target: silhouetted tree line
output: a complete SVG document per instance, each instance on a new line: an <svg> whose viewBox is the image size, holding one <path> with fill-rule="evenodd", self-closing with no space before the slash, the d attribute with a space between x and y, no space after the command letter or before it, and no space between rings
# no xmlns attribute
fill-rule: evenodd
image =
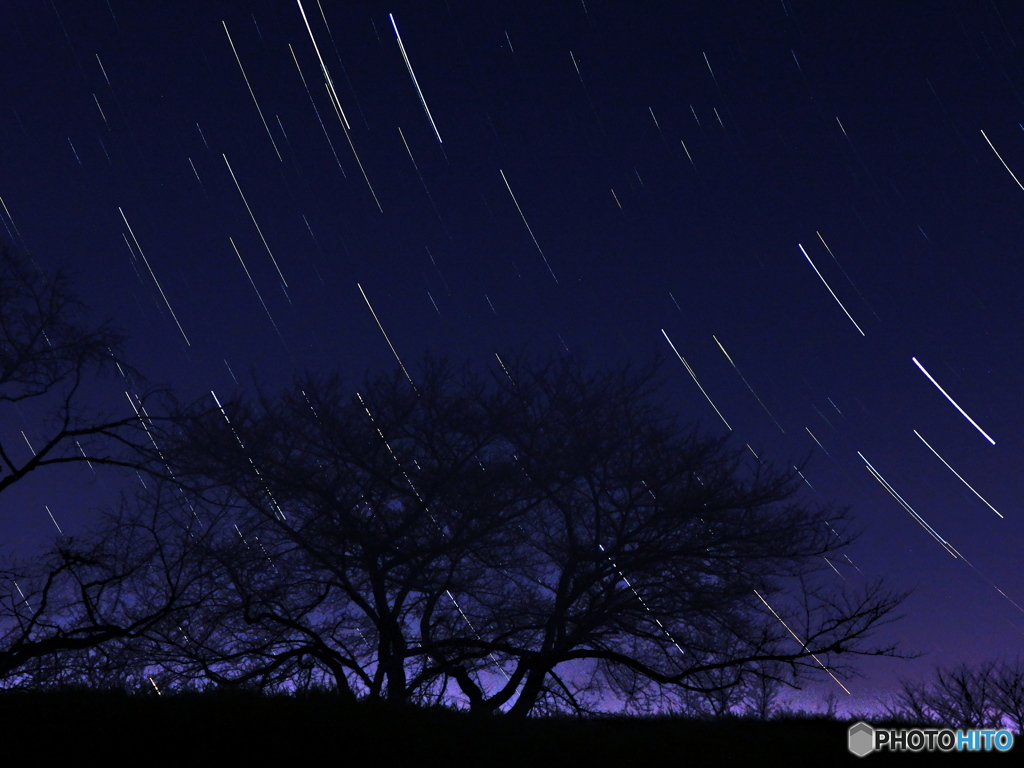
<svg viewBox="0 0 1024 768"><path fill-rule="evenodd" d="M947 668L937 667L930 679L919 681L904 680L899 691L886 704L887 713L894 718L921 723L930 723L947 727L974 728L1010 728L1020 734L1024 725L1024 662L1019 658L1013 661L1005 660L974 665L962 663Z"/></svg>
<svg viewBox="0 0 1024 768"><path fill-rule="evenodd" d="M796 469L774 467L682 425L660 399L657 367L593 369L572 358L500 360L485 373L427 357L414 374L370 375L355 389L337 377L305 376L281 394L167 405L157 418L137 398L124 418L91 420L74 398L80 378L118 359L114 337L82 320L65 282L48 280L8 254L0 289L20 299L0 305L0 403L60 392L55 431L35 459L19 466L0 445L6 477L18 478L50 461L92 461L134 467L144 482L92 535L60 541L42 558L0 571L0 680L6 687L81 684L175 690L234 685L268 692L329 688L343 698L457 704L478 712L580 711L615 703L636 710L730 706L739 691L768 707L776 684L795 684L806 673L852 671L845 660L861 655L897 655L896 647L872 640L903 599L876 581L852 589L829 565L849 542L846 511L807 502Z"/></svg>

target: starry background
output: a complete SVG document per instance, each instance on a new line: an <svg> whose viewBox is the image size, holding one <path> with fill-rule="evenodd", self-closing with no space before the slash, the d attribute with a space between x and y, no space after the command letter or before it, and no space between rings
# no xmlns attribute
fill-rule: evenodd
<svg viewBox="0 0 1024 768"><path fill-rule="evenodd" d="M714 435L728 430L661 334L665 330L731 428L735 443L773 461L807 463L808 500L850 505L861 531L841 578L889 577L895 587L915 589L902 621L883 634L926 656L913 662L866 662L843 704L857 709L937 664L1017 656L1024 626L1020 547L1024 543L1021 390L1024 191L1003 165L1024 174L1024 10L1010 2L612 2L605 0L370 2L303 1L309 30L297 1L6 0L0 8L0 237L28 251L45 269L67 268L93 313L129 331L128 357L153 383L171 386L184 400L288 383L293 370L339 370L355 378L396 364L359 286L405 362L430 351L489 364L496 351L579 352L598 364L665 357L666 398L687 418ZM70 479L32 478L0 499L0 534L5 552L29 553L55 533L44 504L68 531L83 530L121 479L84 472ZM971 564L952 556L872 477L857 451ZM914 356L995 441L992 446L912 364ZM6 443L41 429L25 414L0 426ZM1006 518L986 506L914 435L914 429ZM314 38L350 127L347 132L330 102ZM125 410L122 382L110 380L101 396ZM389 14L393 16L429 115L406 66ZM801 243L842 307L802 253Z"/></svg>

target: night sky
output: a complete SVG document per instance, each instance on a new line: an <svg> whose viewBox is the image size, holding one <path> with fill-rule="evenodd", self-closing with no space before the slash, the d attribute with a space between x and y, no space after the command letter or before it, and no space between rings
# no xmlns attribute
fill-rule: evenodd
<svg viewBox="0 0 1024 768"><path fill-rule="evenodd" d="M339 370L353 379L397 364L367 301L404 362L432 352L489 365L496 352L581 353L597 364L664 357L667 400L710 434L725 434L763 458L790 464L807 459L808 500L850 505L861 531L842 579L885 577L914 594L889 634L923 659L865 663L844 703L865 708L901 676L923 676L936 664L1017 656L1024 628L1021 546L1024 451L1023 283L1024 173L1024 6L1005 2L609 2L605 0L360 2L302 1L270 1L5 0L0 10L0 237L27 250L45 269L67 268L94 314L129 331L128 358L155 385L170 385L183 400L288 384L293 370ZM75 484L36 477L0 499L3 550L28 553L55 533L44 504L67 530L81 530L95 517L91 507L122 480L81 471ZM963 559L952 556L871 474L864 458ZM42 430L27 417L0 425L5 444ZM112 407L126 409L123 381L105 380ZM349 129L344 128L325 85L322 56ZM975 423L963 416L911 359L915 358ZM671 348L663 331L692 368L707 398Z"/></svg>

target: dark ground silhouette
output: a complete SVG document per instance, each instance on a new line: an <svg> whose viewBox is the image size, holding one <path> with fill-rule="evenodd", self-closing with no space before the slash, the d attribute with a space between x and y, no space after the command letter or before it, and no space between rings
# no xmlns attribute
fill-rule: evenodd
<svg viewBox="0 0 1024 768"><path fill-rule="evenodd" d="M0 696L0 728L8 745L23 744L38 757L91 754L107 762L172 760L189 764L251 759L354 764L402 765L421 764L493 766L508 765L758 765L767 763L812 765L879 764L997 760L1013 763L1012 752L980 755L950 754L893 755L874 753L861 760L847 751L846 731L850 723L823 716L785 716L767 721L738 718L695 720L672 717L542 718L472 717L452 710L374 705L348 705L330 694L273 697L246 693L188 694L157 697L81 690L55 693L7 693Z"/></svg>

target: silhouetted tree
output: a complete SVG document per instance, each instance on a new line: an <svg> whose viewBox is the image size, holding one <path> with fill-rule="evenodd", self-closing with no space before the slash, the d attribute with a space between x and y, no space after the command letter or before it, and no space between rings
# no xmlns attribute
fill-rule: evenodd
<svg viewBox="0 0 1024 768"><path fill-rule="evenodd" d="M792 667L816 665L812 653L831 666L836 652L892 653L892 647L869 648L862 641L894 610L900 598L873 584L856 597L810 579L824 556L840 546L843 513L806 504L797 498L801 481L796 470L777 471L765 465L744 468L744 454L683 427L658 402L653 374L618 370L591 373L572 363L509 365L494 408L522 473L526 497L537 502L521 524L525 534L514 568L516 585L501 606L473 622L491 642L483 647L507 659L509 680L487 698L491 707L516 699L510 712L524 714L563 681L556 671L568 662L595 664L612 696L661 699L674 688L712 692L737 686L768 661L787 661ZM768 599L802 639L800 648L764 602ZM787 587L798 589L799 610L785 611Z"/></svg>
<svg viewBox="0 0 1024 768"><path fill-rule="evenodd" d="M1008 724L1019 733L1024 722L1024 663L1017 661L986 662L975 665L961 663L949 668L936 668L930 679L921 681L902 680L900 689L887 704L887 711L892 716L945 727L972 728L1004 727Z"/></svg>
<svg viewBox="0 0 1024 768"><path fill-rule="evenodd" d="M82 463L128 467L138 467L139 457L134 451L142 433L138 411L125 403L123 416L112 416L94 411L83 390L88 378L119 365L123 375L130 371L119 356L123 337L106 325L91 324L86 318L81 304L64 275L45 276L32 261L4 248L0 249L0 412L7 430L25 419L26 410L39 419L27 433L0 436L0 492L42 467Z"/></svg>
<svg viewBox="0 0 1024 768"><path fill-rule="evenodd" d="M523 506L514 495L519 472L512 457L496 438L478 391L462 388L447 369L434 366L413 389L402 379L380 377L368 383L365 394L346 396L338 380L306 381L279 399L265 398L255 405L210 402L189 412L178 423L179 430L159 439L179 481L190 486L204 515L218 521L220 535L207 556L218 565L218 596L190 619L177 647L182 667L223 684L262 681L269 687L287 679L305 663L309 682L328 682L347 695L406 700L443 696L443 677L473 673L489 654L471 647L435 653L437 643L461 636L469 626L459 607L468 594L479 599L495 586L494 572L513 558L519 542L515 521Z"/></svg>
<svg viewBox="0 0 1024 768"><path fill-rule="evenodd" d="M744 713L750 716L765 720L770 718L776 711L780 694L786 682L784 665L778 662L769 662L762 665L758 674L748 681L744 704Z"/></svg>
<svg viewBox="0 0 1024 768"><path fill-rule="evenodd" d="M992 666L992 695L996 705L1017 733L1024 733L1024 662L1019 657L1013 661L1002 661Z"/></svg>
<svg viewBox="0 0 1024 768"><path fill-rule="evenodd" d="M80 464L140 468L148 459L136 450L145 436L144 400L136 394L131 404L123 403L121 416L96 411L96 392L89 392L89 378L115 367L129 380L132 372L120 358L121 335L105 325L90 323L68 280L62 275L48 277L29 259L2 247L0 251L0 420L5 430L0 436L0 493L41 469L55 479L61 466ZM0 679L60 651L78 652L115 638L131 635L141 629L137 617L114 622L108 609L126 587L126 579L137 570L137 552L99 547L96 542L62 539L39 561L0 567ZM18 423L28 424L27 430L18 430Z"/></svg>
<svg viewBox="0 0 1024 768"><path fill-rule="evenodd" d="M101 687L140 685L149 664L150 633L157 631L162 623L178 624L194 611L208 594L203 587L205 558L198 556L206 535L197 521L169 513L168 503L154 503L156 488L145 491L149 504L126 503L93 532L78 538L64 538L41 558L0 570L0 686L31 687L86 685Z"/></svg>
<svg viewBox="0 0 1024 768"><path fill-rule="evenodd" d="M825 667L843 672L837 655L895 655L895 647L870 643L874 630L890 620L902 597L875 583L849 593L830 580L824 559L846 542L845 512L803 501L798 472L751 464L744 454L684 427L659 403L656 372L615 369L593 372L577 361L505 361L486 378L428 359L411 383L402 375L370 377L355 395L346 395L339 381L305 378L279 398L200 404L186 410L160 442L176 477L203 504L211 505L220 530L207 555L217 594L192 617L174 649L180 666L218 681L282 683L305 667L308 678L330 682L347 695L406 700L460 699L476 711L529 712L551 707L585 710L601 697L654 705L690 690L716 695L761 676L778 679Z"/></svg>

